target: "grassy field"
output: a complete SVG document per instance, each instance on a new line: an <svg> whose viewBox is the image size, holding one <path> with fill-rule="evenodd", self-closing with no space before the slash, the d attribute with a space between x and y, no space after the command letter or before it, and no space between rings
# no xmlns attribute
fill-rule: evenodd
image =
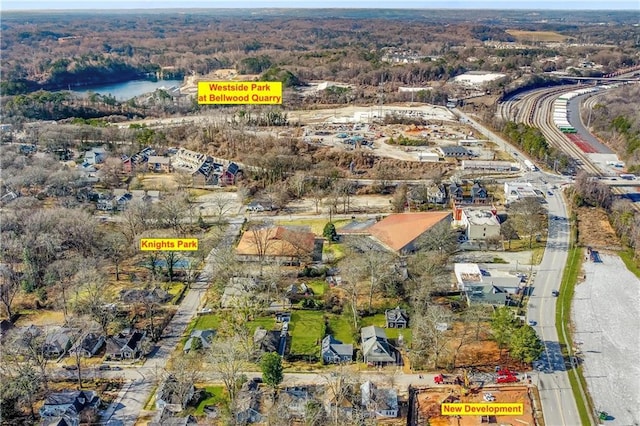
<svg viewBox="0 0 640 426"><path fill-rule="evenodd" d="M354 344L353 337L353 326L352 322L349 318L344 315L330 315L328 320L329 324L329 330L335 339L342 341L345 344Z"/></svg>
<svg viewBox="0 0 640 426"><path fill-rule="evenodd" d="M320 349L319 342L324 336L324 323L323 312L319 311L293 311L290 325L291 343L291 353L299 355L318 355Z"/></svg>
<svg viewBox="0 0 640 426"><path fill-rule="evenodd" d="M287 220L277 221L276 224L286 226L300 226L309 227L313 233L319 236L323 234L324 227L328 222L327 218L320 218L316 219L307 219ZM338 228L351 221L344 219L342 220L337 220L333 221L334 225Z"/></svg>
<svg viewBox="0 0 640 426"><path fill-rule="evenodd" d="M194 414L197 416L203 416L205 406L212 405L219 405L225 403L227 398L226 397L225 390L223 386L205 386L205 392L207 397L201 401L196 408Z"/></svg>
<svg viewBox="0 0 640 426"><path fill-rule="evenodd" d="M388 338L391 339L397 339L401 333L404 339L405 344L410 344L412 340L412 333L410 328L404 329L385 328L386 322L385 315L382 313L377 315L362 318L361 323L361 327L372 325L380 327L384 329Z"/></svg>
<svg viewBox="0 0 640 426"><path fill-rule="evenodd" d="M531 31L510 29L505 31L514 37L519 41L549 42L560 42L566 40L568 37L556 32L552 31Z"/></svg>
<svg viewBox="0 0 640 426"><path fill-rule="evenodd" d="M326 281L322 280L313 280L306 283L308 287L310 287L313 291L316 298L322 298L324 294L327 290L328 288L328 284Z"/></svg>
<svg viewBox="0 0 640 426"><path fill-rule="evenodd" d="M269 316L257 317L247 323L251 336L258 327L268 330L272 330L275 325L275 321L274 317Z"/></svg>
<svg viewBox="0 0 640 426"><path fill-rule="evenodd" d="M335 243L330 244L326 243L323 246L323 257L327 257L329 262L336 262L340 260L345 257L345 250L343 244Z"/></svg>
<svg viewBox="0 0 640 426"><path fill-rule="evenodd" d="M217 314L209 314L205 315L197 316L197 318L191 327L186 330L190 333L192 329L193 330L213 329L216 330L219 328L221 321L221 317Z"/></svg>

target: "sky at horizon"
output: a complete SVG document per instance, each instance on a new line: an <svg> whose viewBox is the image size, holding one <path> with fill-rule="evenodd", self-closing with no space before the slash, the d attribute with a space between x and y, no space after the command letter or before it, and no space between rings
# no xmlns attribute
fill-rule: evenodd
<svg viewBox="0 0 640 426"><path fill-rule="evenodd" d="M325 0L321 2L305 0L294 1L290 0L184 0L180 1L170 0L109 0L105 1L79 0L1 0L0 10L48 10L83 9L87 10L128 9L177 9L200 8L350 8L377 9L498 9L512 10L516 9L553 10L633 10L640 11L640 0L612 0L608 1L596 0L450 0L398 0L394 1L370 0Z"/></svg>

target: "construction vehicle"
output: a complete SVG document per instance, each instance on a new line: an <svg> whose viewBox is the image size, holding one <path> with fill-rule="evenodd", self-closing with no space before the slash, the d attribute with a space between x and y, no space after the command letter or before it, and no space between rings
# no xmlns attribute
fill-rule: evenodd
<svg viewBox="0 0 640 426"><path fill-rule="evenodd" d="M439 384L443 384L460 385L462 384L462 380L459 376L455 376L439 374L434 377L434 383Z"/></svg>

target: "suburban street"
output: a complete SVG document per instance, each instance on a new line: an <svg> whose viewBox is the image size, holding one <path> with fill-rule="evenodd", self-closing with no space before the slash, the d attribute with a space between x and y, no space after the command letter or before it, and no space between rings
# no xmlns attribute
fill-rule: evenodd
<svg viewBox="0 0 640 426"><path fill-rule="evenodd" d="M102 423L110 425L133 425L149 399L156 383L160 380L166 364L171 354L178 345L188 325L197 313L208 288L218 251L231 246L241 229L242 219L234 219L228 226L218 247L213 249L207 257L201 274L181 302L176 313L165 330L164 336L157 346L148 357L144 365L139 368L128 368L112 373L116 377L123 377L131 381L124 386L116 399L105 412L102 418Z"/></svg>

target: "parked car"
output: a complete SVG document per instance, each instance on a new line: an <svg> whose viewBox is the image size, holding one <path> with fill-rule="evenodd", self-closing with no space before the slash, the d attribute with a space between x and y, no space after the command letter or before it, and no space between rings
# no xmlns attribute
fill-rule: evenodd
<svg viewBox="0 0 640 426"><path fill-rule="evenodd" d="M101 365L97 368L101 371L107 371L112 369L112 367L108 365L102 364L104 365Z"/></svg>
<svg viewBox="0 0 640 426"><path fill-rule="evenodd" d="M63 369L70 371L78 370L78 366L76 365L65 365L64 364Z"/></svg>

